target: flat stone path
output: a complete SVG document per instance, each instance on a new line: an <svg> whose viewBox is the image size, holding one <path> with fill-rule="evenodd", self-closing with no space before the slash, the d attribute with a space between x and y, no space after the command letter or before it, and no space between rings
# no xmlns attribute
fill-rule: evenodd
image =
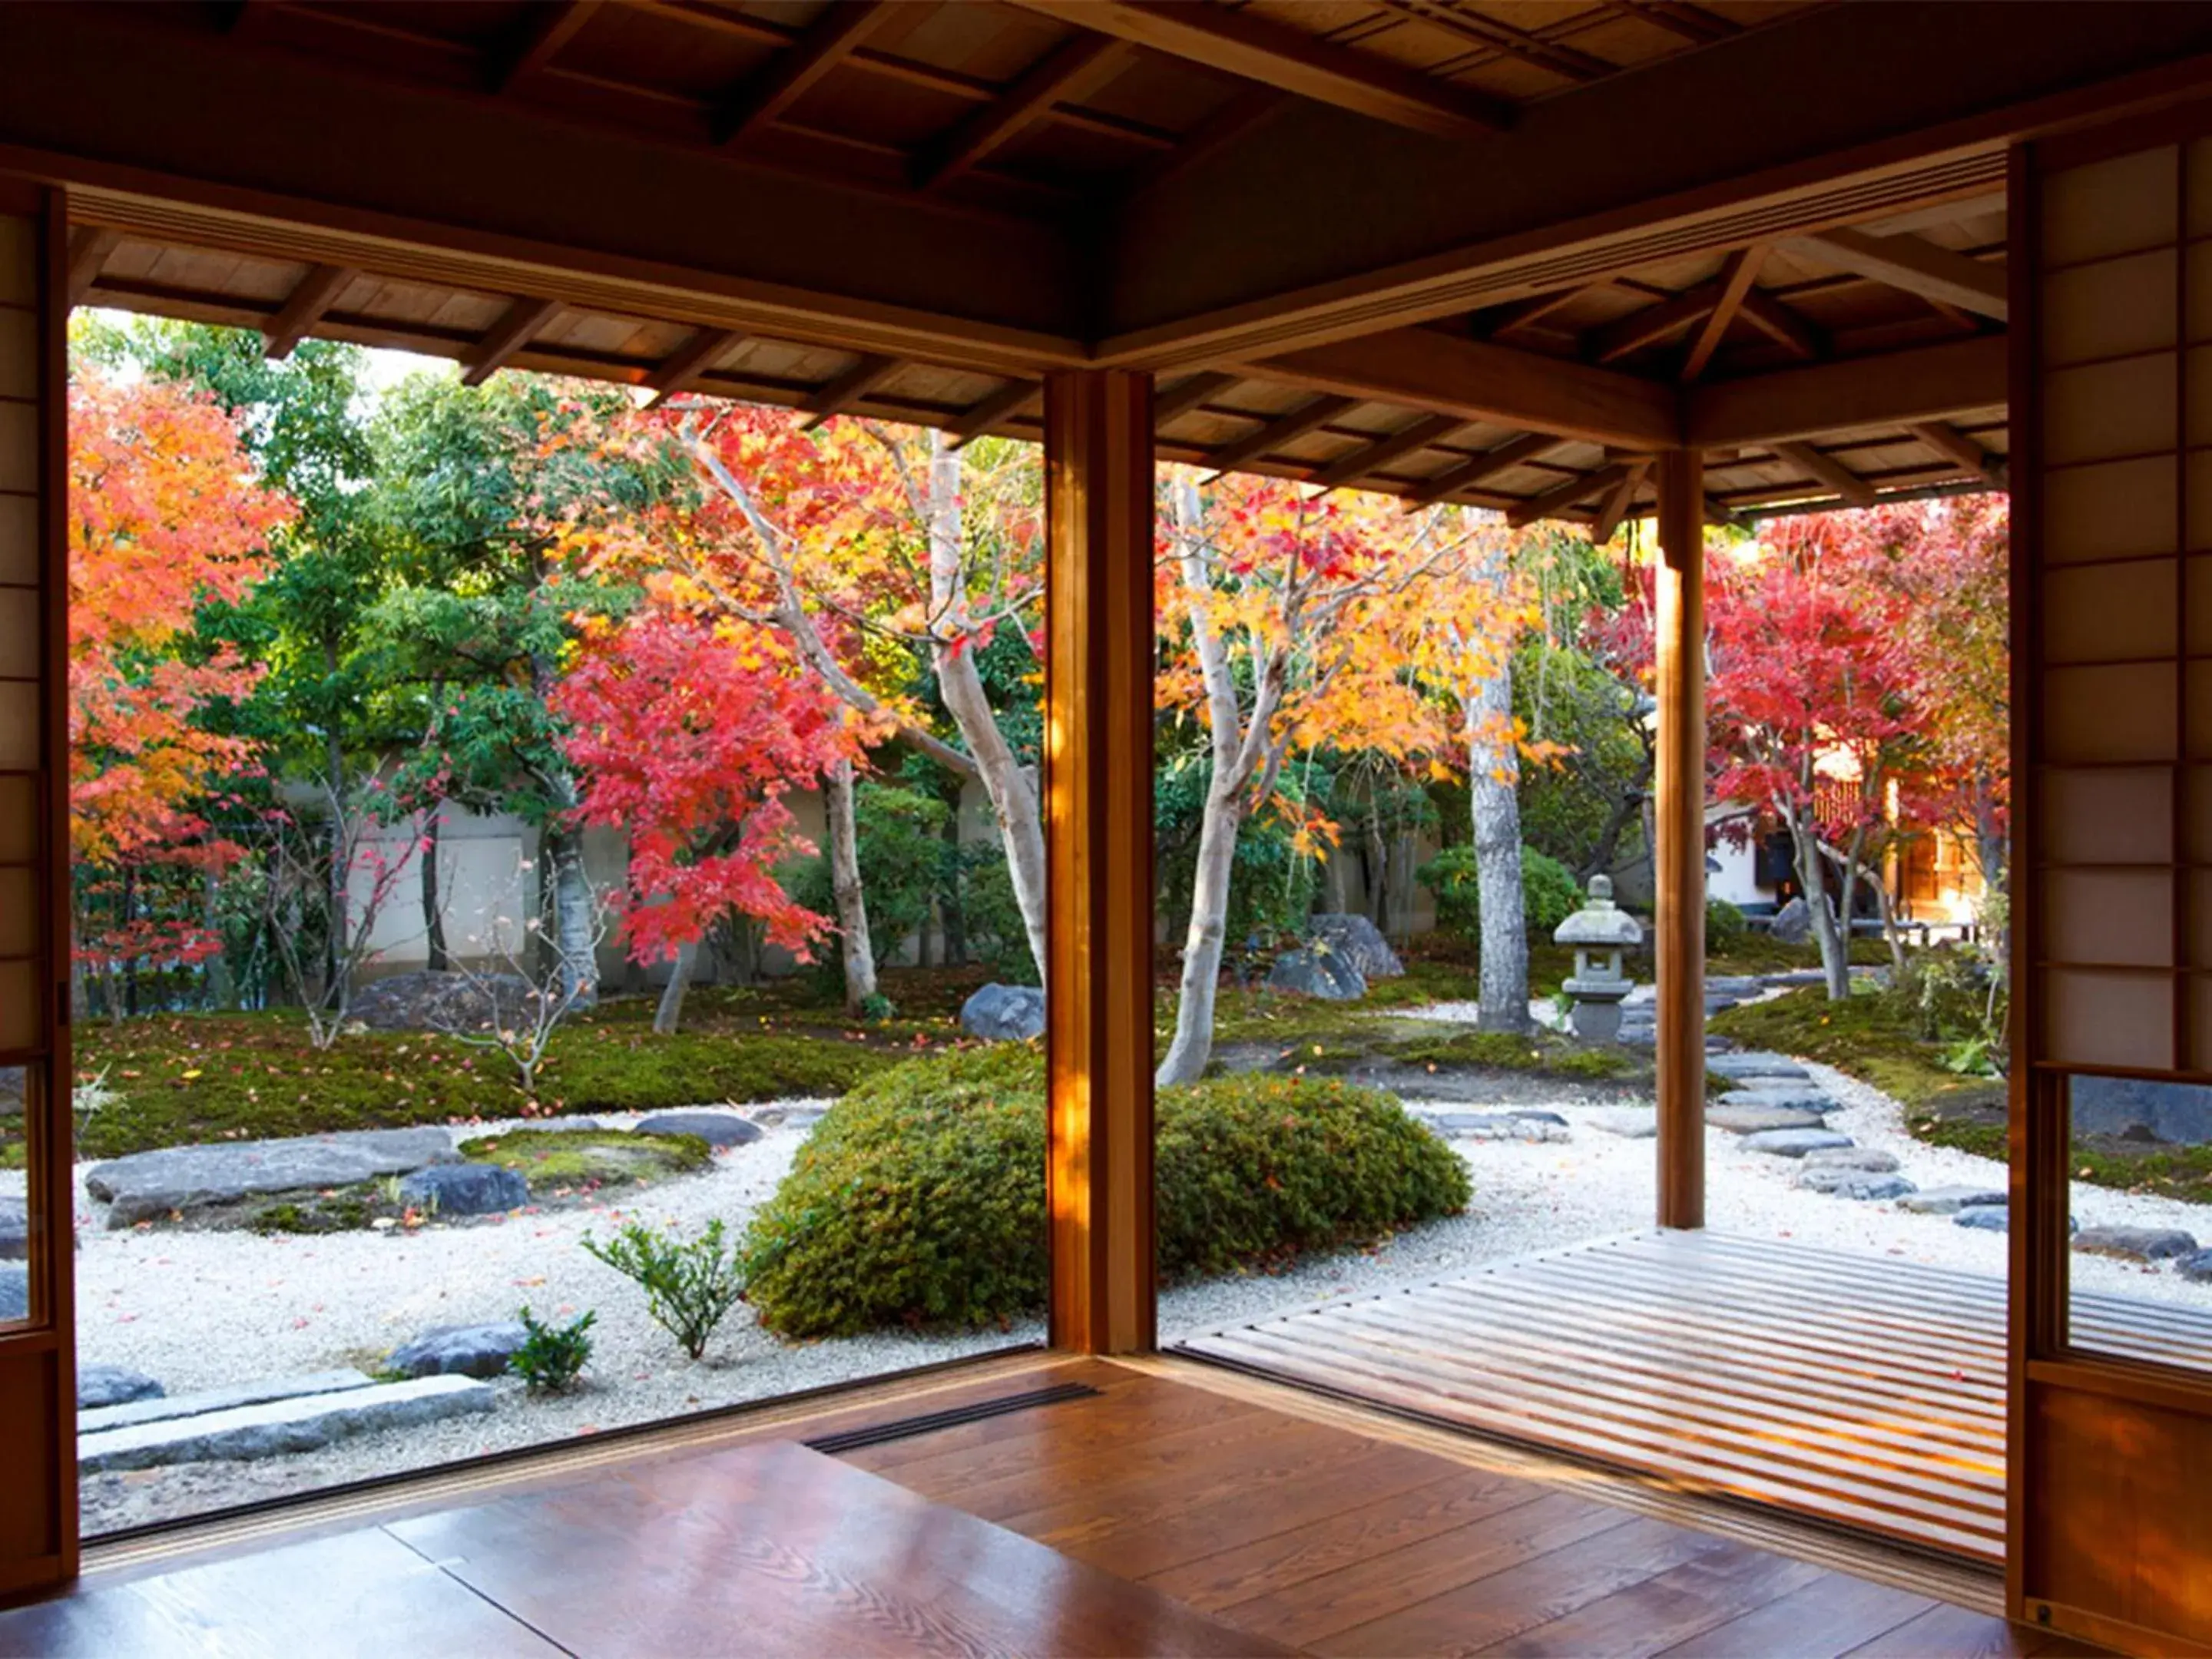
<svg viewBox="0 0 2212 1659"><path fill-rule="evenodd" d="M401 1382L366 1385L79 1432L79 1468L85 1472L133 1469L204 1460L249 1460L315 1450L348 1435L411 1426L465 1413L490 1412L497 1396L490 1385L457 1375L437 1375Z"/></svg>

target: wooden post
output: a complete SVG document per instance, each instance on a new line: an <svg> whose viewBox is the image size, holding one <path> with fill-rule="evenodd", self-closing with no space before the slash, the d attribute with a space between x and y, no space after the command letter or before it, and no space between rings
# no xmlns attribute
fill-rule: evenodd
<svg viewBox="0 0 2212 1659"><path fill-rule="evenodd" d="M1045 382L1048 678L1045 745L1050 914L1048 1026L1050 1097L1048 1194L1052 1261L1049 1328L1053 1346L1079 1352L1141 1352L1155 1346L1152 1150L1152 856L1153 471L1152 379L1146 373L1081 370L1050 374Z"/></svg>
<svg viewBox="0 0 2212 1659"><path fill-rule="evenodd" d="M1657 1222L1663 1228L1696 1229L1705 1221L1704 927L1705 924L1705 630L1703 591L1704 501L1701 453L1681 449L1660 457L1657 485L1661 558L1656 574L1656 660L1658 718L1656 789L1656 960L1657 974Z"/></svg>

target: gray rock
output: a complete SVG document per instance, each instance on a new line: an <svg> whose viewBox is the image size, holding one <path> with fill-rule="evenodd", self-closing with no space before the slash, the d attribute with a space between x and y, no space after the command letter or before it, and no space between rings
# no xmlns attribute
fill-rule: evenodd
<svg viewBox="0 0 2212 1659"><path fill-rule="evenodd" d="M474 1031L499 1025L512 1026L526 1018L539 992L526 978L513 975L479 975L422 969L385 975L356 989L349 1002L348 1014L375 1031Z"/></svg>
<svg viewBox="0 0 2212 1659"><path fill-rule="evenodd" d="M1800 1170L1794 1184L1807 1190L1858 1201L1875 1201L1899 1198L1908 1204L1917 1189L1914 1183L1900 1175L1832 1167L1816 1167Z"/></svg>
<svg viewBox="0 0 2212 1659"><path fill-rule="evenodd" d="M1904 1200L1899 1206L1908 1212L1933 1215L1952 1215L1967 1208L2006 1205L2008 1196L2003 1190L1985 1186L1951 1185L1923 1190Z"/></svg>
<svg viewBox="0 0 2212 1659"><path fill-rule="evenodd" d="M1366 981L1403 975L1406 969L1375 922L1363 915L1340 913L1320 913L1309 917L1308 932L1316 946L1349 960Z"/></svg>
<svg viewBox="0 0 2212 1659"><path fill-rule="evenodd" d="M2002 1206L1986 1206L1966 1208L1953 1216L1954 1224L1976 1230L2008 1231L2008 1209Z"/></svg>
<svg viewBox="0 0 2212 1659"><path fill-rule="evenodd" d="M1777 912L1770 929L1772 938L1785 944L1801 945L1810 939L1813 923L1809 907L1802 896L1792 898Z"/></svg>
<svg viewBox="0 0 2212 1659"><path fill-rule="evenodd" d="M1780 989L1795 988L1825 983L1826 976L1822 969L1798 969L1760 975L1761 984L1765 988Z"/></svg>
<svg viewBox="0 0 2212 1659"><path fill-rule="evenodd" d="M1714 1103L1733 1106L1758 1107L1797 1110L1820 1115L1839 1109L1838 1103L1831 1096L1815 1087L1777 1079L1770 1082L1762 1080L1729 1090Z"/></svg>
<svg viewBox="0 0 2212 1659"><path fill-rule="evenodd" d="M0 1261L23 1261L28 1257L28 1220L27 1202L21 1199L0 1195Z"/></svg>
<svg viewBox="0 0 2212 1659"><path fill-rule="evenodd" d="M529 1127L537 1132L599 1133L605 1127L598 1120L587 1117L556 1117L549 1119L533 1121Z"/></svg>
<svg viewBox="0 0 2212 1659"><path fill-rule="evenodd" d="M657 1114L642 1120L635 1127L637 1133L691 1135L707 1141L710 1146L720 1148L749 1144L761 1139L762 1132L755 1124L734 1114L699 1111L678 1111Z"/></svg>
<svg viewBox="0 0 2212 1659"><path fill-rule="evenodd" d="M77 1375L76 1404L81 1411L110 1407L136 1401L164 1397L166 1392L161 1383L153 1377L120 1367L103 1365L80 1366Z"/></svg>
<svg viewBox="0 0 2212 1659"><path fill-rule="evenodd" d="M1850 1146L1854 1144L1849 1137L1826 1129L1802 1128L1784 1128L1747 1134L1740 1143L1745 1150L1780 1157L1800 1158L1811 1152Z"/></svg>
<svg viewBox="0 0 2212 1659"><path fill-rule="evenodd" d="M1365 978L1348 958L1320 951L1300 949L1286 952L1276 959L1267 981L1269 988L1330 1000L1353 1000L1364 997L1367 988Z"/></svg>
<svg viewBox="0 0 2212 1659"><path fill-rule="evenodd" d="M1654 1139L1656 1133L1656 1110L1624 1107L1595 1110L1588 1114L1588 1120L1593 1127L1605 1133L1628 1139Z"/></svg>
<svg viewBox="0 0 2212 1659"><path fill-rule="evenodd" d="M1720 1013L1739 1006L1739 1000L1730 996L1708 994L1704 1000L1704 1011L1708 1017Z"/></svg>
<svg viewBox="0 0 2212 1659"><path fill-rule="evenodd" d="M155 1396L81 1413L79 1433L91 1433L191 1417L210 1415L264 1403L327 1395L374 1386L374 1379L357 1370L344 1369L270 1378L178 1396Z"/></svg>
<svg viewBox="0 0 2212 1659"><path fill-rule="evenodd" d="M530 1199L527 1183L520 1173L500 1165L486 1164L459 1164L432 1166L410 1173L400 1181L399 1193L402 1202L444 1218L505 1213L526 1206Z"/></svg>
<svg viewBox="0 0 2212 1659"><path fill-rule="evenodd" d="M1824 1127L1820 1114L1792 1107L1739 1103L1736 1097L1728 1096L1709 1105L1705 1118L1708 1125L1740 1134L1790 1129L1819 1129Z"/></svg>
<svg viewBox="0 0 2212 1659"><path fill-rule="evenodd" d="M84 1177L92 1196L110 1203L107 1226L116 1230L168 1214L269 1194L340 1187L458 1160L450 1133L441 1127L350 1132L287 1139L187 1146L137 1153L96 1165Z"/></svg>
<svg viewBox="0 0 2212 1659"><path fill-rule="evenodd" d="M2186 1146L2212 1145L2212 1087L2132 1079L2077 1076L2070 1083L2070 1121L2075 1132L2106 1134Z"/></svg>
<svg viewBox="0 0 2212 1659"><path fill-rule="evenodd" d="M1816 1151L1805 1154L1802 1162L1808 1167L1851 1170L1874 1173L1889 1173L1897 1171L1900 1166L1894 1154L1881 1150L1854 1146Z"/></svg>
<svg viewBox="0 0 2212 1659"><path fill-rule="evenodd" d="M1438 1136L1447 1139L1517 1140L1535 1143L1567 1141L1572 1138L1570 1128L1556 1114L1535 1112L1504 1112L1485 1113L1435 1112L1423 1114Z"/></svg>
<svg viewBox="0 0 2212 1659"><path fill-rule="evenodd" d="M494 1408L497 1393L487 1383L459 1376L440 1375L322 1395L293 1398L186 1417L84 1432L81 1427L78 1445L79 1468L86 1472L142 1468L207 1459L251 1460L318 1449L350 1434L412 1426L470 1413L488 1413Z"/></svg>
<svg viewBox="0 0 2212 1659"><path fill-rule="evenodd" d="M2200 1249L2194 1236L2181 1230L2111 1226L2082 1228L2073 1240L2073 1249L2081 1252L2147 1262L2191 1256Z"/></svg>
<svg viewBox="0 0 2212 1659"><path fill-rule="evenodd" d="M979 988L963 1004L961 1017L963 1030L969 1036L988 1042L1027 1041L1041 1036L1046 1027L1046 994L1039 988L993 983Z"/></svg>
<svg viewBox="0 0 2212 1659"><path fill-rule="evenodd" d="M1705 981L1705 990L1707 995L1723 995L1741 999L1757 995L1762 988L1760 980L1755 975L1708 976Z"/></svg>
<svg viewBox="0 0 2212 1659"><path fill-rule="evenodd" d="M385 1364L386 1371L408 1378L451 1374L489 1379L506 1373L512 1355L527 1341L527 1329L519 1322L502 1322L490 1324L441 1326L428 1330L392 1352Z"/></svg>
<svg viewBox="0 0 2212 1659"><path fill-rule="evenodd" d="M1743 1081L1748 1086L1758 1087L1774 1083L1810 1083L1810 1074L1801 1063L1779 1054L1763 1050L1716 1055L1708 1060L1707 1071L1720 1077Z"/></svg>
<svg viewBox="0 0 2212 1659"><path fill-rule="evenodd" d="M27 1081L27 1069L20 1066L0 1066L0 1117L19 1117L23 1111Z"/></svg>
<svg viewBox="0 0 2212 1659"><path fill-rule="evenodd" d="M0 1264L0 1323L28 1318L29 1306L27 1264L5 1261Z"/></svg>
<svg viewBox="0 0 2212 1659"><path fill-rule="evenodd" d="M2182 1278L2192 1283L2212 1284L2212 1249L2207 1249L2178 1260L2173 1264L2174 1269Z"/></svg>

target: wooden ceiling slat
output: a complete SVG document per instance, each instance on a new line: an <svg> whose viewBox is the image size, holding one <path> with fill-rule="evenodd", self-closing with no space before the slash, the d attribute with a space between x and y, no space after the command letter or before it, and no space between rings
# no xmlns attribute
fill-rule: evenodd
<svg viewBox="0 0 2212 1659"><path fill-rule="evenodd" d="M802 429L811 430L834 416L847 411L878 388L902 366L901 360L888 355L866 354L806 401L804 406L810 417Z"/></svg>
<svg viewBox="0 0 2212 1659"><path fill-rule="evenodd" d="M1571 46L1553 42L1501 20L1460 10L1432 0L1374 0L1386 10L1546 70L1569 83L1583 84L1618 72L1620 66Z"/></svg>
<svg viewBox="0 0 2212 1659"><path fill-rule="evenodd" d="M476 344L462 378L465 386L481 385L527 345L534 335L563 309L556 301L521 298L514 301L497 325Z"/></svg>
<svg viewBox="0 0 2212 1659"><path fill-rule="evenodd" d="M656 394L652 403L654 407L692 386L714 362L745 337L738 330L701 328L647 376L644 384Z"/></svg>
<svg viewBox="0 0 2212 1659"><path fill-rule="evenodd" d="M1616 463L1570 480L1509 510L1507 516L1509 526L1517 528L1558 514L1601 492L1612 489L1629 477L1632 470L1650 465L1648 459L1641 461Z"/></svg>
<svg viewBox="0 0 2212 1659"><path fill-rule="evenodd" d="M1826 262L1893 287L2003 322L2008 311L2006 274L2002 267L1978 260L1913 235L1873 236L1850 228L1838 228L1797 240L1796 244Z"/></svg>
<svg viewBox="0 0 2212 1659"><path fill-rule="evenodd" d="M1906 430L1919 441L1959 466L1962 470L1978 477L1996 489L2008 487L2008 471L2002 459L1993 455L1975 440L1946 422L1907 422Z"/></svg>
<svg viewBox="0 0 2212 1659"><path fill-rule="evenodd" d="M1875 486L1838 461L1808 444L1781 441L1771 445L1772 452L1837 493L1841 499L1858 508L1873 505L1875 496Z"/></svg>
<svg viewBox="0 0 2212 1659"><path fill-rule="evenodd" d="M1425 482L1407 496L1408 505L1416 507L1429 506L1457 495L1520 465L1539 459L1571 441L1544 434L1528 434L1510 441Z"/></svg>
<svg viewBox="0 0 2212 1659"><path fill-rule="evenodd" d="M361 274L352 268L329 264L317 264L304 276L264 332L264 354L271 362L287 359L331 307L345 288Z"/></svg>
<svg viewBox="0 0 2212 1659"><path fill-rule="evenodd" d="M604 0L541 0L527 10L518 26L487 53L483 71L486 88L496 94L543 69L590 21Z"/></svg>
<svg viewBox="0 0 2212 1659"><path fill-rule="evenodd" d="M1173 386L1155 394L1154 416L1156 427L1167 423L1237 383L1238 375L1213 371L1204 371L1186 376Z"/></svg>
<svg viewBox="0 0 2212 1659"><path fill-rule="evenodd" d="M1042 383L1025 380L1013 381L987 397L956 418L946 428L953 440L951 447L958 449L978 439L992 434L1039 403L1044 392Z"/></svg>
<svg viewBox="0 0 2212 1659"><path fill-rule="evenodd" d="M779 117L872 35L878 33L898 9L890 0L836 0L796 43L763 70L732 90L713 119L715 141L726 145L739 143Z"/></svg>
<svg viewBox="0 0 2212 1659"><path fill-rule="evenodd" d="M1271 422L1246 438L1215 453L1210 460L1218 475L1269 453L1314 430L1358 406L1363 399L1349 396L1323 395L1313 398Z"/></svg>
<svg viewBox="0 0 2212 1659"><path fill-rule="evenodd" d="M1331 489L1369 477L1397 460L1447 438L1471 424L1452 415L1425 416L1397 433L1370 441L1331 463L1314 476L1311 483Z"/></svg>
<svg viewBox="0 0 2212 1659"><path fill-rule="evenodd" d="M993 103L976 111L922 155L915 164L914 180L919 189L935 189L956 179L1016 138L1063 100L1078 99L1097 89L1128 65L1132 54L1125 42L1108 37L1079 33L1071 35L1025 72Z"/></svg>

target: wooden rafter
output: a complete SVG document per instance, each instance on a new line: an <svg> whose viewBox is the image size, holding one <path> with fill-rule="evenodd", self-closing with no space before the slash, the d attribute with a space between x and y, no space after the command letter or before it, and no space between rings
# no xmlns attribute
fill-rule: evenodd
<svg viewBox="0 0 2212 1659"><path fill-rule="evenodd" d="M1999 489L2008 488L2008 471L2004 459L1988 452L1978 441L1946 422L1933 421L1906 423L1906 431L1962 470Z"/></svg>
<svg viewBox="0 0 2212 1659"><path fill-rule="evenodd" d="M1829 347L1826 337L1815 325L1791 307L1754 287L1745 294L1741 307L1741 316L1801 359L1810 362L1825 356Z"/></svg>
<svg viewBox="0 0 2212 1659"><path fill-rule="evenodd" d="M812 395L801 405L811 417L803 423L802 430L811 430L861 401L902 367L902 360L887 355L867 354Z"/></svg>
<svg viewBox="0 0 2212 1659"><path fill-rule="evenodd" d="M1658 303L1632 313L1595 329L1585 337L1583 356L1594 362L1608 363L1663 340L1709 317L1719 304L1723 291L1722 283L1717 280L1702 283Z"/></svg>
<svg viewBox="0 0 2212 1659"><path fill-rule="evenodd" d="M1078 27L1099 32L1210 68L1377 119L1449 138L1474 138L1505 129L1514 118L1511 105L1252 13L1172 0L1012 0L1014 3Z"/></svg>
<svg viewBox="0 0 2212 1659"><path fill-rule="evenodd" d="M1981 261L1912 235L1876 236L1841 226L1793 242L1818 259L1890 286L2003 322L2008 315L2007 276L2002 267Z"/></svg>
<svg viewBox="0 0 2212 1659"><path fill-rule="evenodd" d="M1636 495L1649 474L1652 464L1649 459L1630 463L1624 477L1606 497L1593 526L1590 538L1593 545L1601 547L1609 543L1629 512Z"/></svg>
<svg viewBox="0 0 2212 1659"><path fill-rule="evenodd" d="M1019 415L1038 405L1045 390L1040 382L1018 379L989 395L953 420L946 428L956 450L975 440L996 433Z"/></svg>
<svg viewBox="0 0 2212 1659"><path fill-rule="evenodd" d="M469 354L462 383L472 386L480 385L527 346L532 337L563 310L562 305L557 301L523 298L514 300L499 321L477 343Z"/></svg>
<svg viewBox="0 0 2212 1659"><path fill-rule="evenodd" d="M1215 371L1204 371L1189 375L1155 395L1154 415L1156 428L1196 407L1219 392L1237 383L1240 376Z"/></svg>
<svg viewBox="0 0 2212 1659"><path fill-rule="evenodd" d="M714 118L713 131L718 143L738 143L770 124L887 23L899 8L888 0L833 0L812 26L786 52L729 92Z"/></svg>
<svg viewBox="0 0 2212 1659"><path fill-rule="evenodd" d="M1143 163L1126 178L1123 192L1125 201L1142 195L1170 177L1242 138L1286 107L1293 101L1272 88L1253 85L1243 87L1182 138Z"/></svg>
<svg viewBox="0 0 2212 1659"><path fill-rule="evenodd" d="M1047 115L1060 100L1079 99L1101 87L1127 66L1133 54L1127 43L1109 37L1080 33L1070 35L1021 76L993 102L975 111L916 160L913 181L921 189L936 188L958 178L1001 149Z"/></svg>
<svg viewBox="0 0 2212 1659"><path fill-rule="evenodd" d="M701 327L647 377L644 384L656 394L651 406L657 406L690 387L712 364L744 336L738 330Z"/></svg>
<svg viewBox="0 0 2212 1659"><path fill-rule="evenodd" d="M1479 337L1494 339L1511 331L1539 322L1571 306L1588 295L1604 291L1614 286L1611 277L1601 281L1552 291L1516 301L1487 314L1480 313L1471 321Z"/></svg>
<svg viewBox="0 0 2212 1659"><path fill-rule="evenodd" d="M1266 455L1276 448L1312 431L1358 406L1362 399L1348 396L1326 395L1316 397L1265 424L1257 431L1215 452L1208 460L1218 474Z"/></svg>
<svg viewBox="0 0 2212 1659"><path fill-rule="evenodd" d="M1697 45L1710 44L1741 33L1741 26L1686 0L1605 0L1609 9L1621 15L1654 24Z"/></svg>
<svg viewBox="0 0 2212 1659"><path fill-rule="evenodd" d="M1853 507L1871 507L1876 496L1874 485L1840 462L1807 443L1778 441L1771 446L1775 455L1802 470L1814 481L1834 491L1838 496Z"/></svg>
<svg viewBox="0 0 2212 1659"><path fill-rule="evenodd" d="M1508 525L1516 528L1556 515L1599 493L1614 489L1629 476L1632 469L1650 465L1649 457L1638 461L1617 463L1570 479L1508 510Z"/></svg>
<svg viewBox="0 0 2212 1659"><path fill-rule="evenodd" d="M1679 377L1686 384L1698 380L1710 363L1711 358L1748 299L1768 252L1765 246L1755 245L1732 252L1717 279L1720 291L1713 308L1706 313L1693 337Z"/></svg>
<svg viewBox="0 0 2212 1659"><path fill-rule="evenodd" d="M1585 83L1617 72L1619 65L1562 42L1553 41L1497 18L1480 15L1435 0L1375 0L1385 10L1440 30L1463 42L1509 56L1574 83Z"/></svg>
<svg viewBox="0 0 2212 1659"><path fill-rule="evenodd" d="M1419 487L1406 498L1410 508L1428 507L1481 483L1516 466L1536 460L1569 441L1547 434L1528 434L1511 440L1442 473Z"/></svg>
<svg viewBox="0 0 2212 1659"><path fill-rule="evenodd" d="M590 21L604 0L541 0L529 9L519 24L487 52L483 69L484 84L494 93L502 92L544 68Z"/></svg>
<svg viewBox="0 0 2212 1659"><path fill-rule="evenodd" d="M309 269L264 331L264 354L272 362L286 359L322 319L344 289L360 274L356 269L320 264Z"/></svg>
<svg viewBox="0 0 2212 1659"><path fill-rule="evenodd" d="M1311 477L1310 483L1331 489L1366 477L1394 462L1429 446L1441 442L1465 427L1466 422L1451 415L1424 416L1398 432L1367 443L1332 462Z"/></svg>
<svg viewBox="0 0 2212 1659"><path fill-rule="evenodd" d="M2007 339L1992 334L1880 355L1847 359L1686 388L1683 393L1684 442L1700 448L1807 438L1821 433L1937 419L1963 411L2004 405L2008 391Z"/></svg>
<svg viewBox="0 0 2212 1659"><path fill-rule="evenodd" d="M68 251L67 289L69 301L72 306L81 303L100 274L107 258L122 240L122 232L106 227L81 225L71 233Z"/></svg>

